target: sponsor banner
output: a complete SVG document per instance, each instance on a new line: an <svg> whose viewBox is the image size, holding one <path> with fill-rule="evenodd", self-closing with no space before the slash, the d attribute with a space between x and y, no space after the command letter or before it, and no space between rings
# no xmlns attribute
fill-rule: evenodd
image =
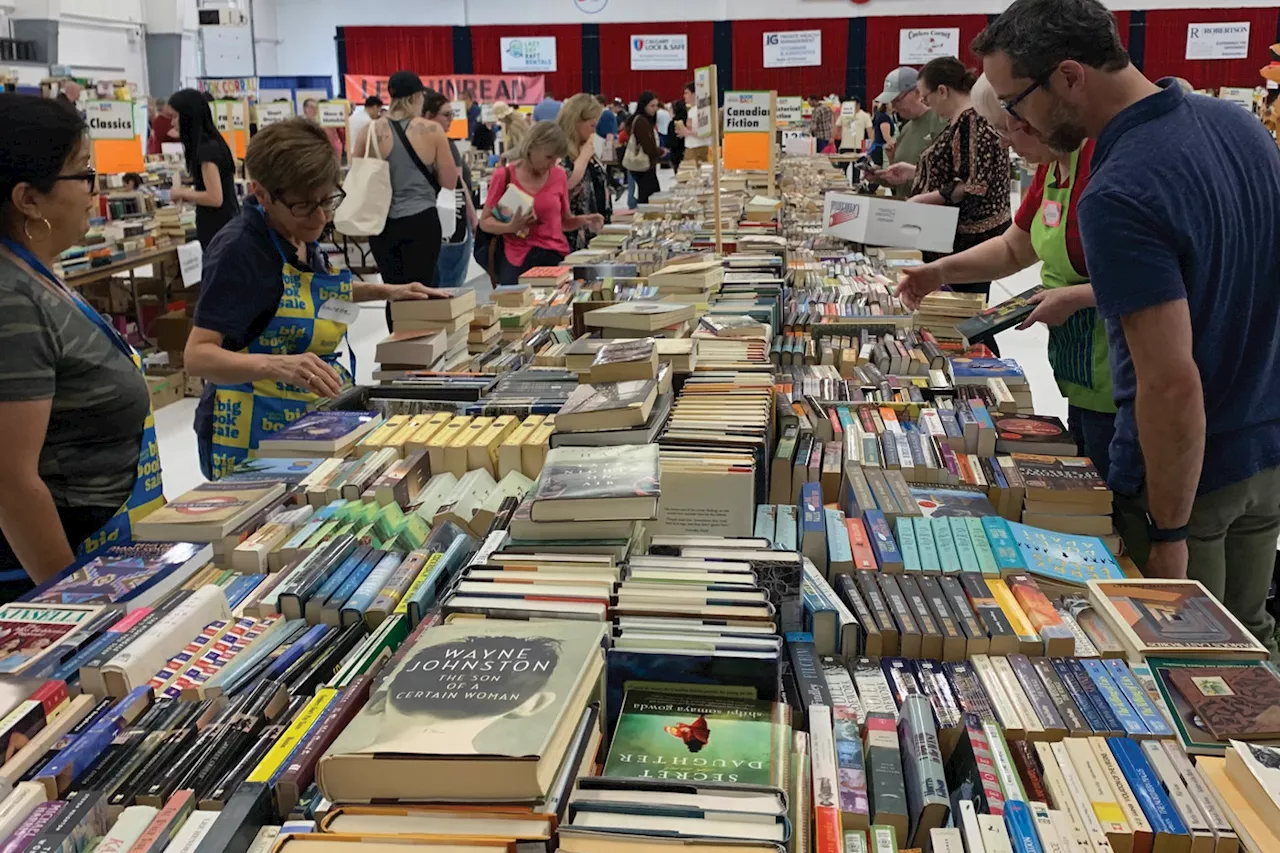
<svg viewBox="0 0 1280 853"><path fill-rule="evenodd" d="M682 35L632 35L630 39L630 70L685 70L688 66L688 36Z"/></svg>
<svg viewBox="0 0 1280 853"><path fill-rule="evenodd" d="M920 66L938 57L958 57L960 52L960 28L913 28L900 30L900 48L899 65Z"/></svg>
<svg viewBox="0 0 1280 853"><path fill-rule="evenodd" d="M535 104L544 99L545 79L542 75L502 75L424 75L420 78L426 86L445 95L451 99L459 98L464 91L470 92L475 100L483 105L501 101L512 105ZM369 96L376 96L389 103L390 97L386 90L389 77L377 75L359 75L347 74L345 78L346 99L353 103L363 103Z"/></svg>
<svg viewBox="0 0 1280 853"><path fill-rule="evenodd" d="M820 66L822 62L822 30L766 32L763 35L763 63L765 68L774 68Z"/></svg>
<svg viewBox="0 0 1280 853"><path fill-rule="evenodd" d="M553 72L557 70L556 37L535 37L513 38L504 37L500 39L501 59L501 67L504 72Z"/></svg>
<svg viewBox="0 0 1280 853"><path fill-rule="evenodd" d="M1221 23L1192 23L1188 25L1185 58L1189 60L1244 59L1249 55L1250 21Z"/></svg>

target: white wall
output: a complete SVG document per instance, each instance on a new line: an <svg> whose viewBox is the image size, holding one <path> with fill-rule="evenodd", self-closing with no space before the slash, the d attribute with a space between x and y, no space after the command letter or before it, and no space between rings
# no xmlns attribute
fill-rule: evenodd
<svg viewBox="0 0 1280 853"><path fill-rule="evenodd" d="M277 19L276 0L252 0L252 13L254 29L254 41L257 65L257 75L262 76L274 76L278 74L279 41Z"/></svg>
<svg viewBox="0 0 1280 853"><path fill-rule="evenodd" d="M59 43L58 48L59 64L68 65L78 74L98 78L124 79L138 84L140 91L146 92L145 19L142 0L61 0L58 31Z"/></svg>

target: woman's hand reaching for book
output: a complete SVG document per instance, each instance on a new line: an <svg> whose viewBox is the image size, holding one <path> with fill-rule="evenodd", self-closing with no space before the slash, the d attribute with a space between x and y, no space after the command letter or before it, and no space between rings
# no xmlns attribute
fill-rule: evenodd
<svg viewBox="0 0 1280 853"><path fill-rule="evenodd" d="M296 355L267 355L267 376L309 391L323 397L336 397L342 392L343 382L336 370L317 355L309 352Z"/></svg>
<svg viewBox="0 0 1280 853"><path fill-rule="evenodd" d="M924 296L938 290L946 283L941 270L935 262L915 267L903 267L895 293L905 306L914 311L918 309Z"/></svg>

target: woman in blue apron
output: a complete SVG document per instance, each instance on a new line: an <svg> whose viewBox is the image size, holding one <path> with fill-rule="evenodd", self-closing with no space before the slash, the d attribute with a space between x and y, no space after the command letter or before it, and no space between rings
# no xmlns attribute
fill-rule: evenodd
<svg viewBox="0 0 1280 853"><path fill-rule="evenodd" d="M359 313L358 302L387 299L423 299L446 294L417 283L394 286L353 282L350 271L331 269L317 243L342 198L342 172L324 130L304 119L292 119L269 126L253 137L244 159L254 201L214 238L204 258L200 299L184 355L187 372L208 381L195 416L201 467L205 476L217 479L254 455L260 441L298 419L322 397L334 397L353 381L354 357L347 346L349 369L340 364L338 350Z"/></svg>
<svg viewBox="0 0 1280 853"><path fill-rule="evenodd" d="M9 601L103 546L130 541L132 523L164 503L160 467L147 389L138 356L112 325L55 274L52 267L63 251L79 243L87 230L95 180L84 122L76 112L55 101L20 95L0 95L0 350L0 601Z"/></svg>

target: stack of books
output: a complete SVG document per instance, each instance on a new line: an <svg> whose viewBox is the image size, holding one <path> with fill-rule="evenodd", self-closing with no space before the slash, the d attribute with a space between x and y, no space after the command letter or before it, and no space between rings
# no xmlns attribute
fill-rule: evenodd
<svg viewBox="0 0 1280 853"><path fill-rule="evenodd" d="M722 284L725 272L723 265L715 260L701 260L696 258L673 262L647 275L648 284L657 290L659 300L696 305L709 303Z"/></svg>
<svg viewBox="0 0 1280 853"><path fill-rule="evenodd" d="M390 302L392 322L395 332L425 331L441 332L445 335L443 363L449 369L456 369L453 364L466 355L470 326L475 316L476 304L475 290L462 289L447 298L424 300L405 300Z"/></svg>
<svg viewBox="0 0 1280 853"><path fill-rule="evenodd" d="M501 310L497 304L492 302L477 306L471 321L468 333L468 352L472 354L483 354L491 347L501 339L502 331L500 320Z"/></svg>
<svg viewBox="0 0 1280 853"><path fill-rule="evenodd" d="M587 313L584 318L585 325L600 330L601 336L607 339L616 338L635 338L639 332L652 337L675 338L687 337L695 312L694 306L681 303L628 301L596 309Z"/></svg>
<svg viewBox="0 0 1280 853"><path fill-rule="evenodd" d="M916 322L927 328L940 339L957 341L962 340L964 336L957 328L958 324L975 316L986 308L986 301L983 294L939 291L927 295L921 302L920 308L916 312Z"/></svg>
<svg viewBox="0 0 1280 853"><path fill-rule="evenodd" d="M556 430L551 442L553 447L591 445L595 446L641 444L650 442L664 426L671 408L670 369L664 366L657 378L581 385L571 393L556 415Z"/></svg>
<svg viewBox="0 0 1280 853"><path fill-rule="evenodd" d="M1112 516L1113 495L1099 475L1089 459L1075 456L1052 456L1015 453L1011 458L1025 489L1022 522L1028 525L1067 534L1094 536L1107 540L1115 538Z"/></svg>

